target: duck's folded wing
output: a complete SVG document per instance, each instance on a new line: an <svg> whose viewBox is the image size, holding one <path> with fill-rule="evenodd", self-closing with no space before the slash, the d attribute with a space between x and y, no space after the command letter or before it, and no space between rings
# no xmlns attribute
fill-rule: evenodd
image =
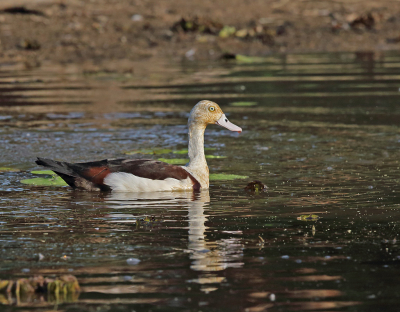
<svg viewBox="0 0 400 312"><path fill-rule="evenodd" d="M170 178L182 181L189 178L193 186L193 189L198 190L200 186L199 182L188 172L180 166L172 165L159 161L146 159L134 160L125 159L105 160L93 162L75 163L60 162L42 158L38 158L36 163L49 168L59 175L71 186L75 188L80 188L88 190L110 190L112 187L107 182L112 175L115 177L115 173L126 173L122 176L127 176L131 175L135 177L153 180L165 180Z"/></svg>

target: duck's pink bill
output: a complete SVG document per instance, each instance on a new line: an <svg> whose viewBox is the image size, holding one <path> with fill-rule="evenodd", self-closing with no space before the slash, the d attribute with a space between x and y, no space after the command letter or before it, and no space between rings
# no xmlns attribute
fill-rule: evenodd
<svg viewBox="0 0 400 312"><path fill-rule="evenodd" d="M217 124L231 131L239 132L240 133L242 132L242 128L239 127L230 122L225 115L224 113L221 117L216 123Z"/></svg>

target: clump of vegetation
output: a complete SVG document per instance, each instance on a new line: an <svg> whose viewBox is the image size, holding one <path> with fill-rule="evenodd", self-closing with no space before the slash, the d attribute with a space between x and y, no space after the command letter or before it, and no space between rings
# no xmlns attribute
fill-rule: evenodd
<svg viewBox="0 0 400 312"><path fill-rule="evenodd" d="M220 23L203 18L199 17L195 17L191 19L189 18L183 18L172 26L170 30L178 32L180 31L189 32L196 32L208 34L216 35L223 29L224 25Z"/></svg>
<svg viewBox="0 0 400 312"><path fill-rule="evenodd" d="M248 178L248 176L244 176L232 174L228 174L220 173L218 174L210 174L209 176L209 180L212 181L219 181L230 180L243 179Z"/></svg>
<svg viewBox="0 0 400 312"><path fill-rule="evenodd" d="M247 186L244 188L247 192L254 193L258 194L259 193L267 190L267 186L266 186L261 182L257 180L254 181L250 182L249 182Z"/></svg>
<svg viewBox="0 0 400 312"><path fill-rule="evenodd" d="M300 215L298 218L297 216L297 220L304 221L317 221L322 218L321 217L317 215L313 214L308 214L310 215Z"/></svg>
<svg viewBox="0 0 400 312"><path fill-rule="evenodd" d="M286 28L291 24L289 23L282 24L275 28L266 26L258 23L253 23L248 27L238 29L231 25L227 25L214 21L196 16L193 18L184 18L172 25L171 30L175 32L190 32L217 36L221 38L235 38L249 40L258 40L267 45L273 45L275 36L280 36L286 33Z"/></svg>
<svg viewBox="0 0 400 312"><path fill-rule="evenodd" d="M138 229L143 228L141 229L154 228L161 227L163 221L160 219L158 219L154 216L148 217L150 216L147 216L143 219L137 219L136 222L136 228Z"/></svg>
<svg viewBox="0 0 400 312"><path fill-rule="evenodd" d="M16 298L17 303L34 301L36 299L35 295L41 295L39 296L47 295L47 302L71 302L76 301L81 290L78 281L76 277L72 275L64 275L54 279L50 278L46 278L40 275L29 278L23 278L15 280L0 280L0 302L6 304L11 304L15 301L12 297Z"/></svg>

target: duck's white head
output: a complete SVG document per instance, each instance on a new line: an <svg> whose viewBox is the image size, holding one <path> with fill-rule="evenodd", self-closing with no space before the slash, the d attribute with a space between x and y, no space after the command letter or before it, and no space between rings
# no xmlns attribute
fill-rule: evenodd
<svg viewBox="0 0 400 312"><path fill-rule="evenodd" d="M189 125L195 125L199 127L204 128L209 124L216 124L221 126L231 131L242 133L242 129L229 121L219 106L219 105L214 102L206 100L202 100L195 105L191 111L189 117Z"/></svg>

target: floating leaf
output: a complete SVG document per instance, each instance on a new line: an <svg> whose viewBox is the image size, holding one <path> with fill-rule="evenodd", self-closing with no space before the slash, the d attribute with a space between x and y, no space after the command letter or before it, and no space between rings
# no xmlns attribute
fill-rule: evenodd
<svg viewBox="0 0 400 312"><path fill-rule="evenodd" d="M20 169L5 167L0 167L0 172L19 172L20 170Z"/></svg>
<svg viewBox="0 0 400 312"><path fill-rule="evenodd" d="M31 171L32 174L45 175L55 175L55 172L54 172L50 170L38 170L34 171Z"/></svg>
<svg viewBox="0 0 400 312"><path fill-rule="evenodd" d="M167 154L173 151L170 149L143 149L141 150L130 151L124 152L124 153L128 155L139 154L146 154L150 155L151 154L156 155L163 154Z"/></svg>
<svg viewBox="0 0 400 312"><path fill-rule="evenodd" d="M225 174L221 173L223 174L210 174L209 178L211 182L212 181L230 180L240 179L244 179L249 177L248 176L244 176L232 174Z"/></svg>
<svg viewBox="0 0 400 312"><path fill-rule="evenodd" d="M65 186L69 185L60 177L58 176L54 176L51 178L39 178L25 179L20 181L21 183L30 185L43 186Z"/></svg>
<svg viewBox="0 0 400 312"><path fill-rule="evenodd" d="M189 159L171 159L163 158L159 158L158 160L169 164L180 165L182 164L183 165L189 162Z"/></svg>
<svg viewBox="0 0 400 312"><path fill-rule="evenodd" d="M244 101L240 102L234 102L230 103L231 106L240 107L249 106L253 106L257 105L257 102L247 102Z"/></svg>
<svg viewBox="0 0 400 312"><path fill-rule="evenodd" d="M297 220L306 221L318 221L321 217L317 215L313 214L308 214L310 215L302 215L298 217L297 216Z"/></svg>
<svg viewBox="0 0 400 312"><path fill-rule="evenodd" d="M238 62L249 63L251 63L262 62L266 60L260 57L253 57L237 54L236 53L235 58Z"/></svg>

